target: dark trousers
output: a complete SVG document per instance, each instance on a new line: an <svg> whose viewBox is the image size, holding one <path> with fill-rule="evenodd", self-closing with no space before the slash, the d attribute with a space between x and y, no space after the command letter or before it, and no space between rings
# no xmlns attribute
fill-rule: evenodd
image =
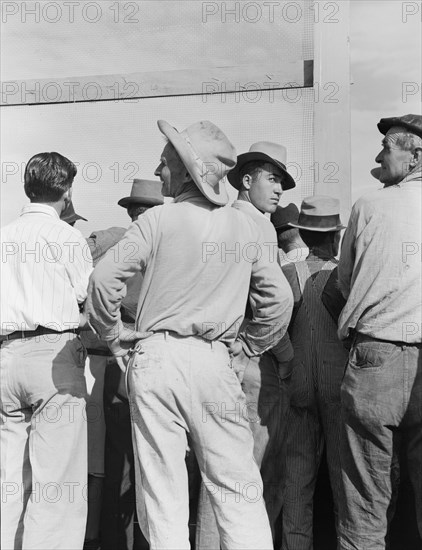
<svg viewBox="0 0 422 550"><path fill-rule="evenodd" d="M106 367L104 386L104 411L106 427L105 452L105 474L101 523L102 550L132 550L146 548L143 538L136 520L135 485L134 462L129 404L124 387L124 375L116 363L112 360Z"/></svg>

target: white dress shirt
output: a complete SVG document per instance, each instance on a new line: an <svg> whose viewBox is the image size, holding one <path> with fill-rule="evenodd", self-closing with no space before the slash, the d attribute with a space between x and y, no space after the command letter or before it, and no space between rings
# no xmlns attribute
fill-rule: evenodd
<svg viewBox="0 0 422 550"><path fill-rule="evenodd" d="M86 299L88 282L92 269L92 258L88 244L79 231L60 219L55 209L47 204L32 203L23 208L19 218L1 229L1 320L0 333L4 335L17 331L35 330L39 325L59 331L79 327L79 305Z"/></svg>

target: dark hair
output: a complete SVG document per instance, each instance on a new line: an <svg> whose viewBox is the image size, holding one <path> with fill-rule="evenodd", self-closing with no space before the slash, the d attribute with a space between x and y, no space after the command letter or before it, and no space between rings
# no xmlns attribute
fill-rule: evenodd
<svg viewBox="0 0 422 550"><path fill-rule="evenodd" d="M26 165L24 180L25 182L24 186L25 192L31 202L56 202L60 200L65 192L70 189L77 172L77 168L70 160L56 152L42 153L33 156Z"/></svg>
<svg viewBox="0 0 422 550"><path fill-rule="evenodd" d="M265 164L265 161L259 160L258 161L254 160L256 161L251 161L246 163L240 168L239 173L239 182L242 187L243 177L247 174L251 175L253 180L254 180L257 174L260 170Z"/></svg>
<svg viewBox="0 0 422 550"><path fill-rule="evenodd" d="M152 207L148 205L134 204L132 204L127 207L127 212L130 218L132 219L135 217L137 217L142 214L150 208Z"/></svg>
<svg viewBox="0 0 422 550"><path fill-rule="evenodd" d="M319 246L333 244L336 235L339 231L320 232L322 231L312 231L300 229L299 232L302 239L308 248L311 249L316 246Z"/></svg>

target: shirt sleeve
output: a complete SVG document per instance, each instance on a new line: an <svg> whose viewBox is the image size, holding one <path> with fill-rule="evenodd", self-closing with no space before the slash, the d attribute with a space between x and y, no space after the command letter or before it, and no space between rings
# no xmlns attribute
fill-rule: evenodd
<svg viewBox="0 0 422 550"><path fill-rule="evenodd" d="M264 254L253 263L250 287L250 301L252 305L253 315L240 337L243 342L245 353L250 356L259 355L275 346L286 333L293 307L293 298L291 289L277 261L270 262L267 255Z"/></svg>
<svg viewBox="0 0 422 550"><path fill-rule="evenodd" d="M63 260L68 278L75 292L76 298L79 304L83 303L87 297L87 293L89 278L93 270L93 265L91 253L86 241L82 235L78 230L73 229L71 233L66 235L63 250Z"/></svg>
<svg viewBox="0 0 422 550"><path fill-rule="evenodd" d="M116 339L122 326L120 311L121 302L126 295L126 283L134 274L144 270L152 252L155 232L158 222L157 213L151 210L140 216L138 220L130 225L123 238L109 250L96 266L90 280L86 305L86 311L88 320L93 329L106 341Z"/></svg>
<svg viewBox="0 0 422 550"><path fill-rule="evenodd" d="M343 239L338 270L338 286L344 298L347 300L350 293L352 277L355 260L355 245L357 221L357 209L355 203Z"/></svg>

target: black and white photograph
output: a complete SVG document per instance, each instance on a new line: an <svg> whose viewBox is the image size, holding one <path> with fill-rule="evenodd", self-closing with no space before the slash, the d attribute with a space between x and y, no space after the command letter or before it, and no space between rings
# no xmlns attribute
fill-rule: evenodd
<svg viewBox="0 0 422 550"><path fill-rule="evenodd" d="M132 0L1 0L0 107L0 390L1 550L422 550L422 2L395 0Z"/></svg>

